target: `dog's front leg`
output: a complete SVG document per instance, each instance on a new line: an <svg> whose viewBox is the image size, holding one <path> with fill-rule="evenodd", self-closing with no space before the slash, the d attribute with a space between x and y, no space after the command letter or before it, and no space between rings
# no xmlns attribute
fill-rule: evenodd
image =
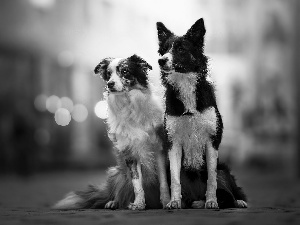
<svg viewBox="0 0 300 225"><path fill-rule="evenodd" d="M129 165L133 187L134 188L135 198L134 202L129 204L128 208L132 210L144 210L146 205L145 202L145 196L142 184L142 177L141 168L141 164L139 161L133 160Z"/></svg>
<svg viewBox="0 0 300 225"><path fill-rule="evenodd" d="M181 165L182 151L182 147L180 144L174 143L170 151L169 152L170 168L171 176L171 201L167 204L166 208L171 209L177 209L181 208L181 188L180 177Z"/></svg>
<svg viewBox="0 0 300 225"><path fill-rule="evenodd" d="M166 167L166 157L162 151L163 151L162 149L158 152L157 156L158 174L160 185L160 198L163 208L166 208L167 203L171 202L170 201L170 196L169 187L167 182Z"/></svg>
<svg viewBox="0 0 300 225"><path fill-rule="evenodd" d="M207 184L206 199L205 208L214 209L218 208L217 197L216 198L217 182L217 168L218 154L218 150L214 149L210 142L207 144L206 155L207 166L208 176Z"/></svg>

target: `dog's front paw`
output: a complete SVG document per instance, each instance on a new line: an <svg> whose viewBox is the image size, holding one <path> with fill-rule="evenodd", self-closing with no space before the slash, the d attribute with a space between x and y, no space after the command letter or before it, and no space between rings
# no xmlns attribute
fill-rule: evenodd
<svg viewBox="0 0 300 225"><path fill-rule="evenodd" d="M194 209L203 209L205 206L205 201L201 200L199 201L195 201L193 202L191 207Z"/></svg>
<svg viewBox="0 0 300 225"><path fill-rule="evenodd" d="M207 209L218 209L219 208L218 205L217 201L213 200L208 200L207 202L206 200L205 207Z"/></svg>
<svg viewBox="0 0 300 225"><path fill-rule="evenodd" d="M117 202L113 201L108 201L110 202L107 202L104 208L107 209L116 209L117 207Z"/></svg>
<svg viewBox="0 0 300 225"><path fill-rule="evenodd" d="M236 203L237 203L237 207L240 208L247 208L248 207L246 202L242 200L237 200Z"/></svg>
<svg viewBox="0 0 300 225"><path fill-rule="evenodd" d="M136 203L135 201L134 203L130 203L128 207L128 209L133 210L145 210L146 204L143 202L138 202Z"/></svg>
<svg viewBox="0 0 300 225"><path fill-rule="evenodd" d="M173 200L171 201L167 204L165 208L168 209L181 209L181 200Z"/></svg>
<svg viewBox="0 0 300 225"><path fill-rule="evenodd" d="M161 194L160 199L161 202L162 204L164 210L167 206L167 205L170 201L170 194L168 193L163 193L165 194Z"/></svg>

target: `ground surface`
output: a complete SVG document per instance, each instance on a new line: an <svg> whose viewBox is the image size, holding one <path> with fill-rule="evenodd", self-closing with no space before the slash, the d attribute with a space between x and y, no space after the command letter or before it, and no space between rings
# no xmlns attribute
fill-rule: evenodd
<svg viewBox="0 0 300 225"><path fill-rule="evenodd" d="M61 224L65 225L70 224L74 225L79 224L87 225L90 224L140 224L144 225L151 224L226 224L230 225L243 224L252 224L250 225L267 224L300 224L300 180L296 181L291 174L285 174L279 171L271 174L265 171L261 171L248 169L234 171L240 185L243 186L249 197L249 209L201 210L154 210L140 211L118 210L114 211L108 210L75 210L65 211L51 210L50 207L55 201L60 199L66 193L71 190L83 189L88 183L99 183L104 176L104 172L70 172L50 174L41 174L25 179L12 176L8 177L0 177L0 225L9 224Z"/></svg>

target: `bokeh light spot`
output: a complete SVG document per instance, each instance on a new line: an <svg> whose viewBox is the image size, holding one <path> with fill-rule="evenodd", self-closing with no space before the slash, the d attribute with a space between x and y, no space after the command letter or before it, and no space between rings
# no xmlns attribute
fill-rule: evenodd
<svg viewBox="0 0 300 225"><path fill-rule="evenodd" d="M76 104L73 108L72 114L72 118L77 122L82 122L86 120L88 115L88 111L86 107L82 104Z"/></svg>
<svg viewBox="0 0 300 225"><path fill-rule="evenodd" d="M66 97L63 97L60 99L61 103L61 108L65 108L66 109L70 112L72 112L73 108L74 105L72 100L70 98Z"/></svg>
<svg viewBox="0 0 300 225"><path fill-rule="evenodd" d="M58 97L54 95L53 95L49 97L48 97L46 101L46 107L49 112L54 113L61 107L61 102L59 98L60 97Z"/></svg>
<svg viewBox="0 0 300 225"><path fill-rule="evenodd" d="M56 0L30 0L31 4L39 8L46 8L44 9L52 7L54 5Z"/></svg>
<svg viewBox="0 0 300 225"><path fill-rule="evenodd" d="M106 119L108 116L108 108L107 101L103 100L101 101L99 101L95 106L94 111L97 117L98 117L102 119Z"/></svg>
<svg viewBox="0 0 300 225"><path fill-rule="evenodd" d="M61 126L65 126L69 124L71 120L71 115L69 111L67 109L63 108L59 108L55 113L55 116L54 117L57 124Z"/></svg>
<svg viewBox="0 0 300 225"><path fill-rule="evenodd" d="M42 94L40 95L39 95L35 98L34 103L35 108L39 111L44 112L47 110L46 106L47 96Z"/></svg>

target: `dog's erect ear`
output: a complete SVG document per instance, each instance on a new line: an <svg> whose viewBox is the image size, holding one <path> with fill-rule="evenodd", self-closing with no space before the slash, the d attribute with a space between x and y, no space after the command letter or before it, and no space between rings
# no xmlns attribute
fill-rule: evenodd
<svg viewBox="0 0 300 225"><path fill-rule="evenodd" d="M143 58L140 57L135 54L131 56L128 59L129 61L134 63L135 64L139 64L143 69L144 70L148 70L146 69L152 70L152 66L146 62Z"/></svg>
<svg viewBox="0 0 300 225"><path fill-rule="evenodd" d="M95 67L94 72L95 74L99 74L104 80L107 80L106 73L107 75L106 71L109 64L112 60L114 58L105 58L101 60L99 64Z"/></svg>
<svg viewBox="0 0 300 225"><path fill-rule="evenodd" d="M204 36L206 32L206 31L203 18L197 20L193 26L188 30L185 36L186 38L196 45L203 44Z"/></svg>
<svg viewBox="0 0 300 225"><path fill-rule="evenodd" d="M164 24L161 22L157 22L157 29L158 33L159 47L160 48L159 52L162 56L163 53L161 51L161 47L162 49L165 43L170 37L174 36L174 35L170 30L166 28Z"/></svg>

